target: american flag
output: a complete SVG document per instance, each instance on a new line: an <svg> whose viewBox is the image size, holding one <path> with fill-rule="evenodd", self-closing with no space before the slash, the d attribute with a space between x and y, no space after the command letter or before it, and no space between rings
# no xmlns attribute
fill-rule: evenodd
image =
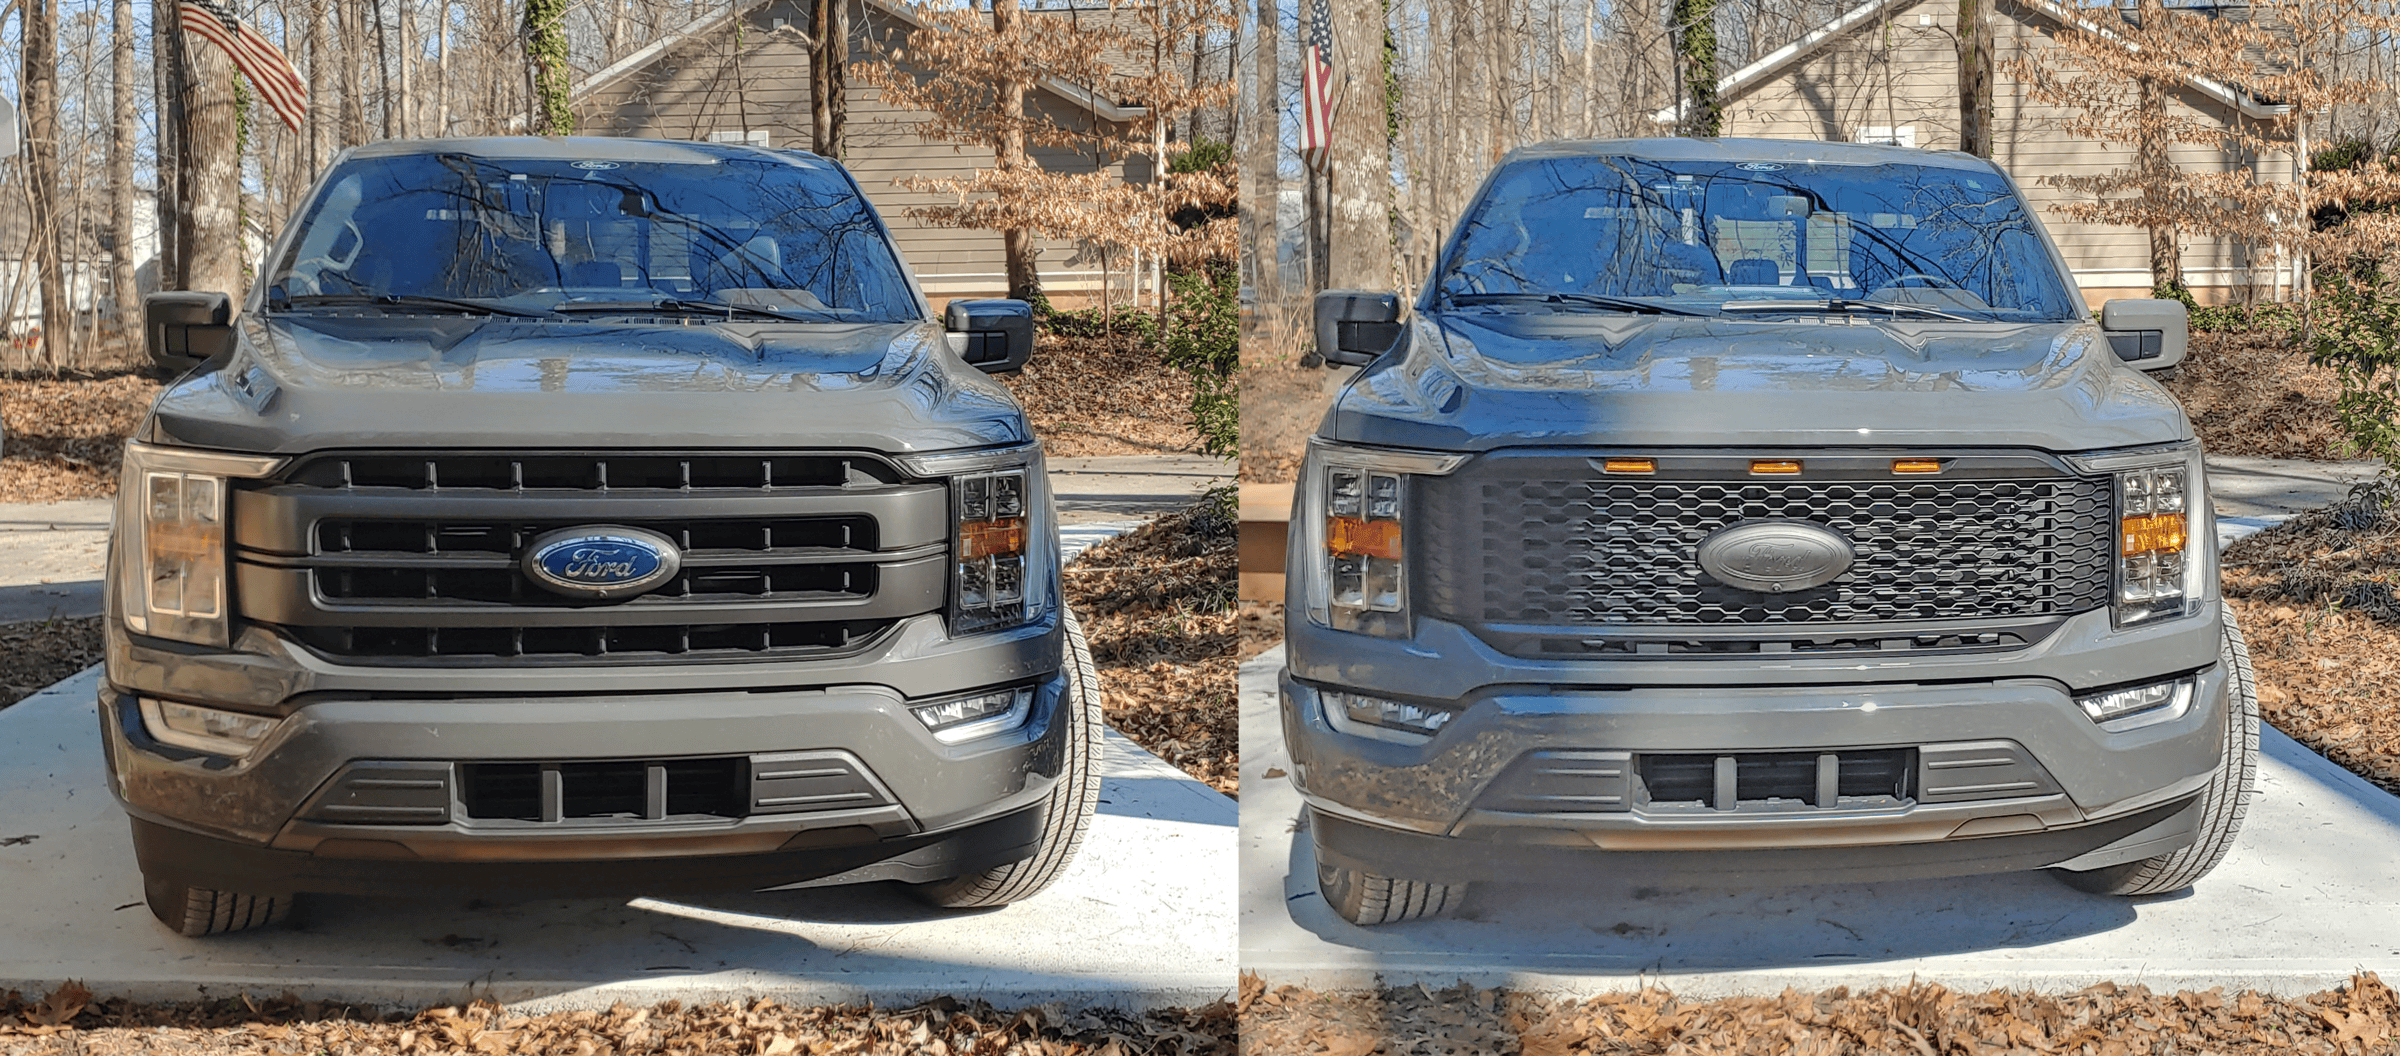
<svg viewBox="0 0 2400 1056"><path fill-rule="evenodd" d="M1309 0L1309 23L1302 81L1303 123L1300 148L1303 160L1311 169L1329 171L1335 101L1333 91L1333 38L1327 0Z"/></svg>
<svg viewBox="0 0 2400 1056"><path fill-rule="evenodd" d="M177 9L183 28L210 41L227 54L258 91L261 97L291 130L298 131L308 112L308 88L289 60L273 43L237 18L225 3L215 0L178 0Z"/></svg>

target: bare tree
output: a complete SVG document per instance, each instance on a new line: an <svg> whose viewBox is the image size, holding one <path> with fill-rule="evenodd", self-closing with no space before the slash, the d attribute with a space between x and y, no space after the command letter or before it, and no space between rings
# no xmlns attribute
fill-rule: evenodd
<svg viewBox="0 0 2400 1056"><path fill-rule="evenodd" d="M112 286L120 330L129 332L140 325L141 303L136 280L135 239L137 199L134 184L134 156L138 140L137 104L134 91L136 42L132 0L114 0L111 15L111 122L113 133L108 144L107 177L112 233Z"/></svg>
<svg viewBox="0 0 2400 1056"><path fill-rule="evenodd" d="M46 363L55 369L68 363L72 314L64 275L63 226L60 207L59 111L56 37L58 25L56 0L19 0L23 47L21 85L26 140L22 154L31 207L29 219L33 251L27 256L38 260L44 317L43 346Z"/></svg>

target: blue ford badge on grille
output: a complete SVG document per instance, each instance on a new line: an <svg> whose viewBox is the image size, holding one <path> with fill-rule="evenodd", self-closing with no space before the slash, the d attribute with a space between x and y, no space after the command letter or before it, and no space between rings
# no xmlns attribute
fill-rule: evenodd
<svg viewBox="0 0 2400 1056"><path fill-rule="evenodd" d="M529 578L546 589L566 596L597 599L622 598L640 594L672 580L680 566L680 553L673 542L651 531L617 526L593 526L557 530L535 537L522 559L522 568Z"/></svg>

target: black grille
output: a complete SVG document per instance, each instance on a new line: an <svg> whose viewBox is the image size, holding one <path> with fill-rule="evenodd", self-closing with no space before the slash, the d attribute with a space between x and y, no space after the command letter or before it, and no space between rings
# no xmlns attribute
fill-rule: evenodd
<svg viewBox="0 0 2400 1056"><path fill-rule="evenodd" d="M2070 477L1932 480L1661 480L1596 477L1582 458L1492 459L1453 478L1426 478L1415 507L1429 529L1421 585L1429 612L1470 623L1599 627L1614 625L1765 625L1822 622L1887 622L2061 616L2105 605L2111 585L2113 491L2107 479ZM1710 532L1753 518L1806 520L1841 533L1855 547L1852 567L1824 587L1778 594L1749 591L1717 582L1700 567L1695 550Z"/></svg>
<svg viewBox="0 0 2400 1056"><path fill-rule="evenodd" d="M286 476L286 483L317 488L395 488L429 490L622 490L763 489L889 483L898 479L879 459L839 454L541 454L449 452L333 455L309 459Z"/></svg>
<svg viewBox="0 0 2400 1056"><path fill-rule="evenodd" d="M742 817L748 815L747 759L739 756L646 762L637 760L559 763L463 763L459 798L470 819L552 822L576 819L660 820L682 816ZM545 771L557 772L556 815L545 816ZM653 806L653 769L663 796Z"/></svg>
<svg viewBox="0 0 2400 1056"><path fill-rule="evenodd" d="M401 659L449 657L465 658L664 659L672 657L739 658L763 654L798 656L845 653L865 645L890 626L892 621L730 623L504 627L496 626L302 626L287 629L307 645L328 655Z"/></svg>
<svg viewBox="0 0 2400 1056"><path fill-rule="evenodd" d="M458 521L434 519L359 520L334 518L317 522L316 545L320 553L378 552L408 554L516 554L535 536L554 529L592 524L590 518L538 521ZM696 521L626 521L609 523L649 530L676 542L684 552L717 550L765 554L835 550L873 551L879 544L874 519L861 516L805 518L731 518Z"/></svg>
<svg viewBox="0 0 2400 1056"><path fill-rule="evenodd" d="M1825 809L1895 805L1913 801L1914 749L1876 749L1818 753L1808 752L1701 754L1645 754L1636 758L1646 809L1671 808L1733 810L1744 804ZM1719 778L1725 763L1732 763L1731 801L1724 800Z"/></svg>
<svg viewBox="0 0 2400 1056"><path fill-rule="evenodd" d="M315 573L319 590L325 597L347 601L371 600L438 599L515 604L562 604L561 597L532 583L513 563L486 567L394 567L386 566L318 568ZM863 561L829 564L689 567L644 596L697 601L725 598L780 600L864 597L874 593L878 566Z"/></svg>

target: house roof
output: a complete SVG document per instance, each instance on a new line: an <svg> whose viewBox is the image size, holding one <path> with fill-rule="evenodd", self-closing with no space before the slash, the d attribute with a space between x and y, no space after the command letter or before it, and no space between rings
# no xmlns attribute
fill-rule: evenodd
<svg viewBox="0 0 2400 1056"><path fill-rule="evenodd" d="M1833 19L1732 73L1718 84L1719 97L1731 97L1771 77L1822 49L1829 43L1896 10L1913 5L1921 0L1866 0ZM2256 120L2281 116L2290 110L2286 105L2267 103L2222 82L2199 76L2188 76L2183 79L2193 89ZM2013 6L2041 16L2057 24L2078 29L2117 42L2129 52L2139 52L2141 46L2109 28L2051 0L2014 0ZM1652 122L1669 125L1680 118L1683 102L1655 111Z"/></svg>
<svg viewBox="0 0 2400 1056"><path fill-rule="evenodd" d="M666 51L686 42L712 33L773 0L730 0L704 12L680 30L667 34L572 86L569 97L579 99L605 88L653 62ZM1146 116L1146 107L1120 105L1090 88L1049 77L1040 82L1040 87L1110 122L1127 122ZM862 0L866 5L920 29L928 25L905 5L886 0Z"/></svg>

